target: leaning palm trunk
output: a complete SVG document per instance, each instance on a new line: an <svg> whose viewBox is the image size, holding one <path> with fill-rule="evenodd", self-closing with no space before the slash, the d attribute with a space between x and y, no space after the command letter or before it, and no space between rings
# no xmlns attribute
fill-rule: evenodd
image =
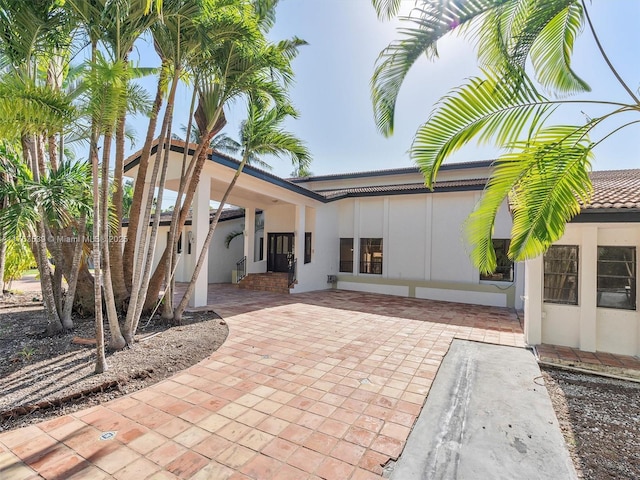
<svg viewBox="0 0 640 480"><path fill-rule="evenodd" d="M168 163L168 156L170 152L170 138L169 134L174 100L179 78L179 70L176 70L169 94L151 177L150 186L148 192L139 240L136 240L135 259L132 281L131 294L124 329L124 337L127 343L131 346L138 325L149 284L150 271L152 267L155 248L155 241L159 224L162 198ZM151 207L153 203L154 190L160 166L160 157L164 148L168 148L162 171L155 214L155 220L152 226L151 241L147 247L148 227L151 215ZM143 263L146 252L147 264ZM165 145L168 140L169 144Z"/></svg>
<svg viewBox="0 0 640 480"><path fill-rule="evenodd" d="M121 332L119 324L112 282L109 249L109 216L108 212L109 204L109 191L108 170L112 138L110 134L104 136L103 158L102 163L102 188L100 228L100 241L102 252L102 265L104 297L107 310L107 316L110 332L110 337L109 348L115 350L121 350L126 344Z"/></svg>
<svg viewBox="0 0 640 480"><path fill-rule="evenodd" d="M179 323L191 297L195 289L195 285L206 258L206 254L208 250L214 233L228 198L240 175L247 161L248 153L245 153L241 162L237 169L233 178L222 198L220 204L212 221L209 226L208 233L201 251L192 276L184 295L181 301L174 312L174 322Z"/></svg>
<svg viewBox="0 0 640 480"><path fill-rule="evenodd" d="M177 249L175 249L178 214L180 210L182 194L184 190L187 178L187 174L191 168L192 162L189 163L189 168L187 168L188 148L193 121L193 117L197 95L197 89L193 88L188 121L185 135L186 146L183 153L181 177L178 192L172 213L167 243L171 255L166 255L165 276L165 289L162 316L163 320L171 320L173 317L173 296L175 288L175 268L177 256Z"/></svg>
<svg viewBox="0 0 640 480"><path fill-rule="evenodd" d="M160 289L165 278L167 257L175 248L175 244L183 230L195 193L197 187L199 183L200 175L208 154L208 146L211 140L226 124L226 120L222 114L212 130L205 134L194 153L193 172L189 181L183 189L187 189L184 195L184 201L177 217L177 222L172 221L170 228L175 228L174 241L174 245L167 245L155 271L150 280L146 299L144 307L144 311L151 311L155 306L158 300ZM179 190L177 204L181 199L181 193Z"/></svg>
<svg viewBox="0 0 640 480"><path fill-rule="evenodd" d="M142 210L144 189L158 117L163 101L163 87L167 78L167 69L162 66L160 72L156 95L150 116L145 142L142 149L135 184L134 193L130 210L127 232L128 242L124 245L123 256L123 270L125 285L131 293L138 231L140 228L140 214ZM143 232L148 226L142 223Z"/></svg>
<svg viewBox="0 0 640 480"><path fill-rule="evenodd" d="M72 260L70 272L68 279L68 286L62 314L62 323L64 328L69 330L73 328L72 312L78 280L83 247L87 215L83 214L81 215L77 229L77 235Z"/></svg>

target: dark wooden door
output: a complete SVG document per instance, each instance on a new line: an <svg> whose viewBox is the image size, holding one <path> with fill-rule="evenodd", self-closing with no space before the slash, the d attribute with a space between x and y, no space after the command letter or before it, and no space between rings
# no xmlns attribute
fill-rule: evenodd
<svg viewBox="0 0 640 480"><path fill-rule="evenodd" d="M294 233L268 233L268 240L267 265L267 271L276 272L288 272L289 264L289 260L292 258L294 250Z"/></svg>

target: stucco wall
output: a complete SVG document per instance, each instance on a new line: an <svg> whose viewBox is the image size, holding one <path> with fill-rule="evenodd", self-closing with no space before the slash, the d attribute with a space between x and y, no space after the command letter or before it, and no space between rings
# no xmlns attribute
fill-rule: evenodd
<svg viewBox="0 0 640 480"><path fill-rule="evenodd" d="M640 355L640 315L637 310L625 310L610 308L597 307L597 246L625 246L636 247L636 252L640 251L640 224L602 223L568 224L565 234L557 243L563 245L577 245L579 249L578 282L578 305L561 305L542 302L542 297L531 305L529 301L525 313L525 320L528 326L525 330L526 340L531 344L545 343L568 346L588 351L598 351L629 355ZM540 268L528 268L526 274L526 283L543 285L542 256L527 262ZM636 282L636 298L638 298L638 282Z"/></svg>
<svg viewBox="0 0 640 480"><path fill-rule="evenodd" d="M349 198L337 202L337 236L331 241L337 248L340 238L354 238L354 274L340 273L337 288L405 296L498 306L515 306L522 309L522 300L516 297L516 287L509 283L499 282L480 282L478 270L472 265L463 242L463 224L479 198L479 192L452 192L433 194L394 195L371 198ZM359 238L383 238L383 275L358 274ZM496 230L508 237L512 221L504 207L498 217ZM522 284L524 280L522 276L517 279ZM335 264L340 256L336 253Z"/></svg>

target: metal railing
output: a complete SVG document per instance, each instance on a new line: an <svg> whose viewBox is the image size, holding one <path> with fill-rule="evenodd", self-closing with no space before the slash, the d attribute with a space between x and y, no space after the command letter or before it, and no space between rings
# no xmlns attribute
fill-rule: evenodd
<svg viewBox="0 0 640 480"><path fill-rule="evenodd" d="M236 263L236 275L237 273L236 280L238 284L246 275L246 262L247 258L245 255L243 258Z"/></svg>
<svg viewBox="0 0 640 480"><path fill-rule="evenodd" d="M290 257L288 261L288 284L290 288L296 281L297 265L297 260L292 257Z"/></svg>

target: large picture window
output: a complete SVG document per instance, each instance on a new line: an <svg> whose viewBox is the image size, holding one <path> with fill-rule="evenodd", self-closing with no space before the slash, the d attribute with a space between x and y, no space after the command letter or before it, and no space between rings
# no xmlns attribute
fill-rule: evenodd
<svg viewBox="0 0 640 480"><path fill-rule="evenodd" d="M636 247L622 247L600 246L598 250L597 271L597 307L603 307L632 310L636 310Z"/></svg>
<svg viewBox="0 0 640 480"><path fill-rule="evenodd" d="M373 274L382 275L382 270L383 250L382 252L383 243L381 238L360 238L360 273Z"/></svg>
<svg viewBox="0 0 640 480"><path fill-rule="evenodd" d="M493 245L496 255L497 265L495 271L489 274L480 273L480 280L494 281L513 282L514 263L508 258L508 252L510 244L510 239L492 239Z"/></svg>
<svg viewBox="0 0 640 480"><path fill-rule="evenodd" d="M340 238L340 253L339 268L339 272L348 273L353 273L353 249L354 243L353 238Z"/></svg>
<svg viewBox="0 0 640 480"><path fill-rule="evenodd" d="M552 245L544 256L544 302L578 305L578 246Z"/></svg>

